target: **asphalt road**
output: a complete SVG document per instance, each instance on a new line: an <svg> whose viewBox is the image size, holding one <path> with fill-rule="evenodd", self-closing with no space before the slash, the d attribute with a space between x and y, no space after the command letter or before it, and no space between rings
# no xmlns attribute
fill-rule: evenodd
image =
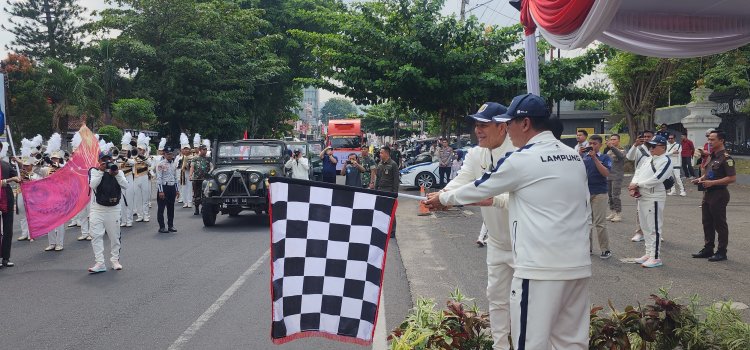
<svg viewBox="0 0 750 350"><path fill-rule="evenodd" d="M131 228L123 228L121 262L125 269L92 275L85 270L94 263L90 242L76 242L79 228L68 228L63 252L44 252L47 242L46 236L34 242L13 242L12 259L18 266L0 270L0 349L312 349L360 349L364 347L320 339L303 339L279 346L271 344L270 278L268 217L245 213L238 217L219 216L216 227L204 228L200 216L192 216L192 209L176 208L176 233L158 234L154 204L151 223L137 223ZM382 336L401 322L412 305L398 243L393 241L389 246L383 294L385 307L385 328L380 331ZM109 263L108 241L105 237L105 257Z"/></svg>

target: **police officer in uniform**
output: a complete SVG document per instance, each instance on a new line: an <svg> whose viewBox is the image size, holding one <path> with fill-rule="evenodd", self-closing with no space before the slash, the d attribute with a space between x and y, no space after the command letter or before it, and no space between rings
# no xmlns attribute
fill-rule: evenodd
<svg viewBox="0 0 750 350"><path fill-rule="evenodd" d="M704 234L704 247L696 254L692 254L693 258L707 258L712 262L727 260L728 230L726 219L726 208L730 198L727 186L736 181L736 171L734 162L724 147L725 133L720 130L714 130L709 134L708 142L712 151L706 163L704 174L699 178L691 181L704 189L704 195L702 203L702 219ZM718 232L718 247L714 254L714 240Z"/></svg>
<svg viewBox="0 0 750 350"><path fill-rule="evenodd" d="M157 164L156 173L157 197L157 205L158 203L157 216L159 227L158 233L178 232L174 227L174 205L176 197L180 194L178 187L177 163L174 160L173 148L170 146L164 147L164 158ZM165 226L164 217L164 210L167 209L167 222L168 226Z"/></svg>

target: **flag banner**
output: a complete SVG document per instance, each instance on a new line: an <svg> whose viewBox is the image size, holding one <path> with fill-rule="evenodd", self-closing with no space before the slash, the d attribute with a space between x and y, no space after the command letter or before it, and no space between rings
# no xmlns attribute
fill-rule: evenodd
<svg viewBox="0 0 750 350"><path fill-rule="evenodd" d="M365 345L371 345L375 329L389 237L397 205L396 194L333 184L286 178L272 177L270 181L271 254L272 340L276 345L307 337L322 337L343 342Z"/></svg>
<svg viewBox="0 0 750 350"><path fill-rule="evenodd" d="M90 202L88 179L88 172L90 168L98 165L99 146L95 135L85 125L79 131L82 138L81 144L68 162L60 169L47 178L23 183L21 185L31 239L35 239L46 234L69 220L80 212Z"/></svg>

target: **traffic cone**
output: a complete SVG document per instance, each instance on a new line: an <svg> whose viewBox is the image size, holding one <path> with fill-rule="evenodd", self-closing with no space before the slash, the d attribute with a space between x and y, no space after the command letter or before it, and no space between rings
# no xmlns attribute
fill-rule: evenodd
<svg viewBox="0 0 750 350"><path fill-rule="evenodd" d="M429 210L424 203L420 199L419 204L419 211L418 216L425 216L430 214ZM420 186L420 196L422 197L426 197L424 185Z"/></svg>

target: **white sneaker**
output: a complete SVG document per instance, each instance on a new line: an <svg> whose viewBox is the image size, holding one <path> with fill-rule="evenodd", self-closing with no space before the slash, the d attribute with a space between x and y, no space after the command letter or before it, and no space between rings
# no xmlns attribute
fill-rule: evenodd
<svg viewBox="0 0 750 350"><path fill-rule="evenodd" d="M106 272L106 266L102 263L96 263L95 265L87 269L91 273L97 273Z"/></svg>
<svg viewBox="0 0 750 350"><path fill-rule="evenodd" d="M134 221L136 222L140 222L144 221L144 219L140 217L139 217Z"/></svg>
<svg viewBox="0 0 750 350"><path fill-rule="evenodd" d="M663 264L661 260L662 259L658 259L650 258L645 262L641 264L642 267L647 268L652 268L662 266Z"/></svg>
<svg viewBox="0 0 750 350"><path fill-rule="evenodd" d="M63 246L61 245L56 245L54 249L54 251L58 252L63 250Z"/></svg>
<svg viewBox="0 0 750 350"><path fill-rule="evenodd" d="M616 212L615 214L610 221L613 222L621 222L622 220L622 218L619 212Z"/></svg>
<svg viewBox="0 0 750 350"><path fill-rule="evenodd" d="M671 191L666 195L672 196L676 195L676 192L675 191Z"/></svg>
<svg viewBox="0 0 750 350"><path fill-rule="evenodd" d="M82 241L87 239L88 235L81 234L81 235L77 237L77 241Z"/></svg>
<svg viewBox="0 0 750 350"><path fill-rule="evenodd" d="M149 218L145 218L144 217L143 222L150 222L150 219Z"/></svg>
<svg viewBox="0 0 750 350"><path fill-rule="evenodd" d="M118 262L120 261L113 261L112 263L112 267L114 270L118 270L118 271L123 269L123 266Z"/></svg>
<svg viewBox="0 0 750 350"><path fill-rule="evenodd" d="M632 242L640 242L644 240L644 236L642 234L638 233L636 233L631 239Z"/></svg>
<svg viewBox="0 0 750 350"><path fill-rule="evenodd" d="M56 247L54 246L56 245L51 244L47 246L44 250L45 251L54 251Z"/></svg>
<svg viewBox="0 0 750 350"><path fill-rule="evenodd" d="M610 212L610 214L604 219L609 220L610 220L615 216L615 212Z"/></svg>
<svg viewBox="0 0 750 350"><path fill-rule="evenodd" d="M125 223L121 223L120 226L121 227L125 227L126 226Z"/></svg>
<svg viewBox="0 0 750 350"><path fill-rule="evenodd" d="M132 227L133 225L132 221L131 223L128 223L124 226L127 227Z"/></svg>
<svg viewBox="0 0 750 350"><path fill-rule="evenodd" d="M71 222L71 223L66 226L68 227L75 227L78 225L74 222Z"/></svg>
<svg viewBox="0 0 750 350"><path fill-rule="evenodd" d="M645 255L639 258L636 258L634 261L634 263L638 264L642 264L649 260L649 255Z"/></svg>
<svg viewBox="0 0 750 350"><path fill-rule="evenodd" d="M684 191L679 194L679 195L683 197L687 196L686 195L686 192Z"/></svg>

